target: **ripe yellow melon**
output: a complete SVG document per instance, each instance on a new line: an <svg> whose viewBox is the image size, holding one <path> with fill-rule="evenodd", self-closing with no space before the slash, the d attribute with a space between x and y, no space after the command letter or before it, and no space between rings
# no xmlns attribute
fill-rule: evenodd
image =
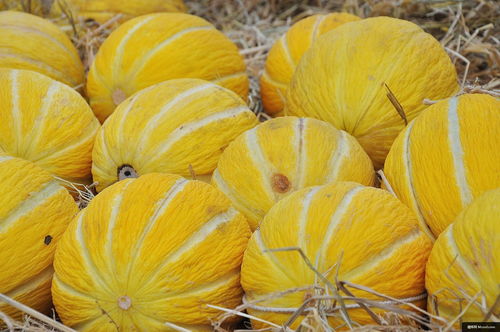
<svg viewBox="0 0 500 332"><path fill-rule="evenodd" d="M274 115L282 115L287 86L289 85L296 67L304 53L319 36L338 27L343 24L349 22L359 20L359 17L346 13L333 13L325 15L317 14L301 20L296 23L283 35L277 40L269 52L265 65L264 72L260 79L260 90L265 111L269 114Z"/></svg>
<svg viewBox="0 0 500 332"><path fill-rule="evenodd" d="M216 84L198 79L177 79L164 82L142 90L122 103L103 125L97 136L93 153L92 173L99 191L121 179L154 172L172 173L190 177L193 171L195 175L210 175L215 168L223 149L240 134L258 124L257 117L235 93Z"/></svg>
<svg viewBox="0 0 500 332"><path fill-rule="evenodd" d="M69 223L79 210L66 189L57 183L50 174L32 163L24 160L0 154L0 292L38 311L49 314L51 306L50 288L53 271L52 265L56 244ZM0 311L18 320L22 317L22 313L0 301Z"/></svg>
<svg viewBox="0 0 500 332"><path fill-rule="evenodd" d="M151 13L160 12L185 12L186 10L183 0L150 0L146 1L142 0L126 0L122 1L110 0L65 0L69 8L75 13L77 17L81 17L87 19L92 19L102 24L119 14L123 17L118 21L123 22L134 17Z"/></svg>
<svg viewBox="0 0 500 332"><path fill-rule="evenodd" d="M55 25L49 21L33 15L21 12L7 11L0 13L0 67L31 70L38 72L75 88L81 88L84 81L84 68L77 51L67 36Z"/></svg>
<svg viewBox="0 0 500 332"><path fill-rule="evenodd" d="M454 222L441 233L435 243L428 261L426 271L426 287L429 293L428 306L431 313L439 315L449 322L458 316L460 311L471 305L462 317L462 321L481 322L500 296L499 284L500 276L500 188L485 192L478 197L458 215ZM500 314L500 309L497 304L488 321L498 321ZM459 328L458 320L454 327Z"/></svg>
<svg viewBox="0 0 500 332"><path fill-rule="evenodd" d="M76 21L80 18L85 19L92 19L101 24L106 22L115 16L121 14L120 22L123 22L131 18L142 15L157 12L185 12L187 9L183 0L126 0L121 1L111 0L30 0L28 9L28 3L17 0L3 0L0 4L0 10L28 10L33 14L54 19L64 16L65 12L71 15Z"/></svg>
<svg viewBox="0 0 500 332"><path fill-rule="evenodd" d="M399 198L416 213L422 226L431 237L437 237L475 197L488 190L500 187L500 137L499 133L500 123L500 101L488 95L482 94L466 94L441 101L431 106L418 117L398 136L387 158L384 171L388 181Z"/></svg>
<svg viewBox="0 0 500 332"><path fill-rule="evenodd" d="M68 86L38 73L26 70L0 69L0 151L18 157L32 161L54 175L69 181L80 183L90 181L91 169L91 154L95 137L100 126L92 111L82 96Z"/></svg>
<svg viewBox="0 0 500 332"><path fill-rule="evenodd" d="M241 274L241 280L247 301L259 300L257 304L247 309L250 315L281 325L308 299L315 295L333 294L325 284L307 265L297 251L268 251L272 249L299 247L319 272L333 284L338 273L338 279L367 287L394 298L404 299L415 298L415 304L425 307L424 282L425 264L433 244L419 228L417 219L411 211L392 195L384 190L360 185L353 182L339 182L334 184L306 188L293 193L276 204L266 215L259 228L253 233L244 256ZM352 321L362 324L374 323L365 310L353 307L354 302L346 299L345 303ZM381 301L385 300L365 291L347 287L355 296ZM337 327L342 323L338 316L328 318L332 327ZM254 319L251 325L256 329L269 327ZM304 317L302 316L290 326L295 329ZM334 300L327 300L322 304L326 307L333 305ZM315 282L323 291L313 289ZM288 292L277 296L271 296L281 292ZM380 315L380 310L373 308Z"/></svg>
<svg viewBox="0 0 500 332"><path fill-rule="evenodd" d="M227 195L238 209L247 217L252 229L256 228L269 209L279 200L304 187L338 181L353 181L372 186L375 178L372 162L356 140L344 131L338 130L328 123L310 118L282 117L267 121L244 133L231 143L222 155L212 178L212 183Z"/></svg>
<svg viewBox="0 0 500 332"><path fill-rule="evenodd" d="M210 331L210 324L221 312L206 305L210 304L232 308L241 303L240 268L242 257L251 233L245 218L230 205L230 201L221 193L210 185L200 181L189 181L179 176L156 173L122 181L108 188L95 197L71 224L58 245L54 262L55 273L52 291L55 306L64 323L81 331L135 330L146 331L177 331L172 326L182 327L191 331Z"/></svg>
<svg viewBox="0 0 500 332"><path fill-rule="evenodd" d="M165 80L180 78L197 78L211 81L234 91L246 100L249 84L243 57L239 54L237 46L207 21L199 17L178 13L159 13L140 16L126 22L113 32L101 46L90 69L87 85L87 90L91 106L102 123L112 113L116 106L129 96L142 89Z"/></svg>
<svg viewBox="0 0 500 332"><path fill-rule="evenodd" d="M405 122L387 96L386 84L402 107L408 121L416 117L426 106L423 102L425 98L436 100L449 97L459 90L456 71L448 56L438 41L411 22L387 17L376 17L344 24L320 37L306 52L296 70L287 92L285 113L289 115L306 116L325 120L356 137L372 159L376 168L381 168L392 143L399 133L405 126Z"/></svg>

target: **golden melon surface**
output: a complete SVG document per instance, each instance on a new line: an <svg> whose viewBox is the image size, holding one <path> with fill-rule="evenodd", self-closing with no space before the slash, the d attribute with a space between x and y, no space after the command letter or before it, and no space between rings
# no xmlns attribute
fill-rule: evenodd
<svg viewBox="0 0 500 332"><path fill-rule="evenodd" d="M387 96L386 84L403 108L407 120L410 121L428 106L423 103L424 99L438 100L451 96L459 90L456 69L440 43L433 37L411 22L387 17L375 17L347 23L319 37L303 56L295 72L287 93L285 114L312 117L327 121L356 137L365 150L370 156L376 168L382 168L386 156L395 138L405 126L405 122Z"/></svg>
<svg viewBox="0 0 500 332"><path fill-rule="evenodd" d="M66 189L58 184L49 173L30 162L0 153L0 293L9 297L45 314L50 314L51 302L50 288L53 272L52 263L56 245L72 218L77 214L78 209L71 196ZM16 319L22 319L23 313L0 301L0 311Z"/></svg>
<svg viewBox="0 0 500 332"><path fill-rule="evenodd" d="M101 46L90 69L87 85L87 91L92 108L102 123L108 117L119 103L141 89L166 80L180 78L197 78L214 82L235 92L245 99L247 98L249 83L243 58L239 53L237 46L211 24L202 18L191 15L178 13L158 13L141 16L126 22L112 33Z"/></svg>
<svg viewBox="0 0 500 332"><path fill-rule="evenodd" d="M260 80L260 89L263 105L266 112L271 115L282 115L284 106L284 101L287 87L291 80L296 67L304 53L319 36L345 23L352 21L359 20L359 17L346 13L331 13L326 15L319 14L308 17L297 22L282 36L278 39L270 50L265 64L265 68Z"/></svg>
<svg viewBox="0 0 500 332"><path fill-rule="evenodd" d="M476 322L482 321L500 295L499 283L500 277L500 188L485 192L478 197L458 215L454 222L441 233L435 243L428 261L426 271L426 287L429 293L428 304L428 310L450 321L458 317L460 310L471 304L469 308L461 318L463 321ZM488 321L498 320L500 316L500 310L497 305ZM458 321L454 327L460 328Z"/></svg>
<svg viewBox="0 0 500 332"><path fill-rule="evenodd" d="M208 184L200 181L189 181L179 176L167 174L148 174L136 179L127 179L111 186L97 195L73 221L59 243L54 260L55 274L52 291L55 306L64 323L81 331L113 331L117 330L158 331L176 331L172 325L193 331L211 331L211 321L220 314L220 310L209 308L207 304L233 308L241 303L240 268L242 257L251 233L245 218L230 205L230 201L220 192Z"/></svg>
<svg viewBox="0 0 500 332"><path fill-rule="evenodd" d="M77 50L66 35L55 25L49 21L28 13L9 11L2 11L0 15L0 67L30 70L38 72L75 88L81 88L84 81L84 69Z"/></svg>
<svg viewBox="0 0 500 332"><path fill-rule="evenodd" d="M55 176L70 181L80 183L89 181L91 174L91 154L96 134L100 125L89 106L82 96L68 86L33 71L8 69L0 69L0 151L18 157L32 161Z"/></svg>
<svg viewBox="0 0 500 332"><path fill-rule="evenodd" d="M344 131L338 130L327 122L309 118L282 117L267 121L242 134L231 143L222 155L212 177L212 183L229 197L233 203L245 216L254 230L267 212L276 202L294 192L305 187L339 181L354 181L366 185L373 185L375 177L372 162L357 141Z"/></svg>
<svg viewBox="0 0 500 332"><path fill-rule="evenodd" d="M69 8L78 16L87 19L92 19L102 24L113 18L115 16L121 14L120 22L123 22L134 17L151 13L160 12L186 12L186 6L182 0L124 0L120 1L112 0L65 0Z"/></svg>
<svg viewBox="0 0 500 332"><path fill-rule="evenodd" d="M433 238L438 236L475 197L488 190L500 187L500 101L488 95L480 94L466 94L441 101L429 107L400 134L392 147L385 164L384 172L396 195L415 212L423 229Z"/></svg>
<svg viewBox="0 0 500 332"><path fill-rule="evenodd" d="M391 194L383 190L364 186L351 182L338 183L306 188L298 191L281 200L273 206L251 238L244 256L241 275L242 284L247 301L260 300L258 304L267 310L249 307L248 312L254 316L281 325L308 299L315 295L326 294L312 288L315 284L323 289L327 287L307 265L297 251L268 251L283 248L301 248L314 267L334 285L336 274L338 279L364 286L391 297L402 299L422 296L415 304L424 306L424 281L425 265L433 243L419 230L418 222L412 212ZM350 307L349 313L352 320L361 324L372 324L374 320L362 309ZM346 286L355 296L378 300L384 300L370 293ZM331 327L338 327L343 323L338 317L330 317ZM269 327L255 319L251 325L256 329ZM304 316L297 319L290 327L296 329ZM288 293L273 297L269 295L287 291ZM352 306L354 302L346 301L345 305ZM381 310L373 308L376 313L382 314ZM279 312L281 308L290 312ZM334 303L327 300L327 305ZM302 290L290 291L297 288Z"/></svg>
<svg viewBox="0 0 500 332"><path fill-rule="evenodd" d="M121 104L103 125L97 136L93 153L92 173L99 191L122 178L156 172L179 174L183 176L200 175L211 175L224 148L240 134L258 124L257 118L238 95L213 83L197 79L178 79L164 82L138 92Z"/></svg>

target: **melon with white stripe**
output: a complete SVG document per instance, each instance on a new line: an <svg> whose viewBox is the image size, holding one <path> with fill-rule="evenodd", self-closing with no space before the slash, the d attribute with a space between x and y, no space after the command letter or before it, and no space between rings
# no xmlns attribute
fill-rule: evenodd
<svg viewBox="0 0 500 332"><path fill-rule="evenodd" d="M211 81L234 91L246 100L249 86L244 60L235 44L206 20L196 16L179 13L157 13L138 17L128 21L115 30L105 41L100 48L90 69L87 85L87 90L92 108L101 122L108 117L119 103L136 92L151 85L171 79L184 78L196 78Z"/></svg>
<svg viewBox="0 0 500 332"><path fill-rule="evenodd" d="M122 103L103 125L97 136L93 154L92 172L99 191L117 181L127 177L133 177L154 172L172 173L185 176L198 175L211 175L224 148L241 133L257 125L257 118L238 95L231 91L213 83L197 79L177 79L164 82L142 90Z"/></svg>
<svg viewBox="0 0 500 332"><path fill-rule="evenodd" d="M306 188L295 192L273 206L251 238L244 256L241 274L242 284L247 302L256 301L246 309L252 316L282 326L303 303L317 295L332 295L332 290L306 263L297 250L289 248L300 248L315 269L334 286L336 278L370 288L375 291L397 299L404 299L421 307L425 306L425 292L424 283L425 265L432 246L431 242L419 228L417 219L411 211L387 191L350 182L339 182L334 184ZM352 321L363 325L373 323L369 314L352 300L344 300ZM329 314L330 326L337 327L344 323L338 310L339 303L332 297L321 302L322 306ZM367 291L355 289L346 285L353 295L383 302L387 300ZM252 320L253 329L270 327L262 322ZM305 316L300 316L290 327L295 330ZM317 301L307 303L305 308L317 306ZM372 308L378 314L382 313L380 309ZM310 308L304 312L309 314Z"/></svg>
<svg viewBox="0 0 500 332"><path fill-rule="evenodd" d="M500 294L499 284L500 278L500 187L484 193L472 201L470 205L465 208L445 231L441 233L435 243L428 261L426 271L426 287L429 293L428 304L429 311L444 318L448 323L459 316L461 310L465 310L464 315L460 317L463 322L480 322L492 311L487 321L500 321L500 309L498 305L498 301ZM459 329L459 322L457 321L454 326Z"/></svg>
<svg viewBox="0 0 500 332"><path fill-rule="evenodd" d="M206 305L208 304L231 308L240 304L242 295L240 283L240 267L244 251L251 233L244 216L231 207L230 202L224 195L209 184L199 181L189 181L177 175L155 173L142 176L136 179L126 179L107 188L94 198L71 224L58 245L54 262L55 274L52 291L55 306L64 323L80 331L114 330L169 331L211 331L211 323L221 312Z"/></svg>
<svg viewBox="0 0 500 332"><path fill-rule="evenodd" d="M359 17L346 13L331 13L326 15L322 14L314 15L303 19L294 24L287 32L278 39L270 50L265 64L265 68L260 80L260 89L263 105L266 112L272 115L282 115L287 87L291 80L296 67L304 53L319 36L338 27L343 24L349 22L359 20Z"/></svg>
<svg viewBox="0 0 500 332"><path fill-rule="evenodd" d="M400 134L392 147L387 159L384 171L389 182L398 197L416 213L423 229L433 238L438 236L472 200L483 192L500 186L500 101L488 95L482 94L465 94L432 104Z"/></svg>
<svg viewBox="0 0 500 332"><path fill-rule="evenodd" d="M455 67L441 44L431 35L412 22L389 17L374 17L344 24L333 30L322 35L304 54L295 72L287 92L285 113L289 115L312 117L327 121L356 137L365 150L370 156L376 168L382 168L387 154L394 140L405 125L427 107L423 99L437 100L453 96L459 89Z"/></svg>
<svg viewBox="0 0 500 332"><path fill-rule="evenodd" d="M372 162L354 137L343 131L337 129L328 123L311 118L281 117L267 121L244 133L232 142L222 155L212 177L212 183L227 195L233 203L248 219L252 228L255 229L269 209L279 200L297 190L305 187L339 181L352 181L367 185L373 185L375 176Z"/></svg>
<svg viewBox="0 0 500 332"><path fill-rule="evenodd" d="M35 71L50 77L74 88L81 88L84 81L84 69L77 50L63 31L49 21L33 15L21 12L7 11L0 13L0 67L23 69Z"/></svg>
<svg viewBox="0 0 500 332"><path fill-rule="evenodd" d="M56 244L72 219L78 213L78 208L71 196L65 188L59 185L49 173L30 162L2 154L0 155L0 293L9 297L45 314L50 314L51 302L50 288L53 271L52 265ZM21 319L23 313L0 301L0 312L17 319Z"/></svg>
<svg viewBox="0 0 500 332"><path fill-rule="evenodd" d="M68 86L41 74L32 71L24 70L7 69L1 68L0 73L0 134L0 151L11 155L32 161L54 175L68 181L83 183L90 181L91 171L91 153L97 131L100 125L89 106L82 96Z"/></svg>

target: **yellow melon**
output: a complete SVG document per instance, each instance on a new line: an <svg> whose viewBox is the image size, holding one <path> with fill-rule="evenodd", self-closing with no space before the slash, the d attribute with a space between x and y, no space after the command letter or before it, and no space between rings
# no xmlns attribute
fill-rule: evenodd
<svg viewBox="0 0 500 332"><path fill-rule="evenodd" d="M466 310L461 321L478 322L482 321L493 307L489 321L498 321L500 317L500 310L498 303L494 306L500 295L499 283L500 277L500 188L485 192L478 197L458 215L454 222L441 233L435 243L428 261L426 271L426 287L429 293L428 306L431 313L441 316L449 323L459 315L461 310ZM454 327L459 328L458 320Z"/></svg>
<svg viewBox="0 0 500 332"><path fill-rule="evenodd" d="M164 82L140 91L122 103L103 125L97 136L93 153L92 173L99 191L113 183L124 178L155 172L173 173L185 176L198 175L210 175L215 168L223 149L240 134L258 124L257 118L241 99L231 91L213 83L197 79L177 79Z"/></svg>
<svg viewBox="0 0 500 332"><path fill-rule="evenodd" d="M69 223L78 211L76 204L65 188L59 185L50 174L32 163L24 160L0 154L0 292L34 309L46 314L50 314L51 302L50 290L53 271L52 265L56 244ZM22 313L0 301L0 311L18 320L22 317Z"/></svg>
<svg viewBox="0 0 500 332"><path fill-rule="evenodd" d="M281 326L306 300L316 295L332 294L324 282L317 276L296 251L268 251L284 248L300 248L317 271L334 284L336 276L341 280L364 286L391 297L411 301L420 306L425 306L424 281L425 266L432 244L418 226L418 221L412 212L391 194L384 190L360 185L353 182L340 182L333 184L306 188L293 193L273 206L251 238L244 256L241 274L242 284L247 302L259 301L247 309L250 315ZM366 311L359 309L353 301L346 299L345 304L352 321L358 324L374 323ZM323 301L323 306L331 314L336 312L337 316L330 316L329 322L332 327L338 327L343 324L332 300ZM381 301L387 300L366 291L346 287L356 296ZM254 319L251 325L256 329L269 327ZM295 329L302 320L302 315L290 327ZM380 309L372 308L377 313L382 314ZM316 306L311 301L308 306Z"/></svg>
<svg viewBox="0 0 500 332"><path fill-rule="evenodd" d="M68 86L36 72L24 70L6 69L0 69L0 151L18 157L32 161L56 176L72 182L89 182L91 174L91 155L95 137L100 126L92 111L82 96Z"/></svg>
<svg viewBox="0 0 500 332"><path fill-rule="evenodd" d="M372 159L376 168L381 168L392 143L399 133L405 126L405 121L388 98L388 87L401 106L408 122L416 117L426 106L423 102L425 98L436 100L450 97L459 90L456 71L450 59L438 41L411 22L387 17L375 17L345 24L321 36L306 52L296 70L287 92L285 114L312 117L327 121L356 137Z"/></svg>
<svg viewBox="0 0 500 332"><path fill-rule="evenodd" d="M183 0L150 0L146 1L142 0L126 0L122 1L110 0L65 0L68 6L75 14L75 16L87 19L92 19L102 24L113 18L115 16L121 14L121 18L118 22L123 22L134 17L151 13L160 12L185 12L186 10Z"/></svg>
<svg viewBox="0 0 500 332"><path fill-rule="evenodd" d="M499 133L500 123L500 101L488 95L480 94L466 94L439 102L431 106L412 122L397 138L387 158L384 171L388 181L399 198L417 214L422 227L432 237L437 237L473 199L485 191L500 187L500 137Z"/></svg>
<svg viewBox="0 0 500 332"><path fill-rule="evenodd" d="M229 200L221 193L210 185L200 181L189 181L179 176L155 173L142 176L137 179L127 179L111 186L95 197L71 224L58 245L54 262L55 273L52 291L55 306L64 323L81 331L135 330L146 331L177 331L182 328L192 331L210 331L211 321L221 312L206 305L209 304L232 308L241 303L240 268L242 257L251 233L245 218L231 206Z"/></svg>
<svg viewBox="0 0 500 332"><path fill-rule="evenodd" d="M301 20L296 23L283 35L277 40L271 49L265 63L265 68L260 80L260 90L265 111L269 114L274 115L282 115L287 87L291 80L296 67L304 53L319 36L345 23L361 19L359 17L346 13L332 13L325 15L317 14Z"/></svg>
<svg viewBox="0 0 500 332"><path fill-rule="evenodd" d="M71 38L81 38L87 31L84 29L88 26L85 21L93 20L101 24L107 23L108 28L114 29L121 23L134 17L150 13L159 12L186 12L186 7L182 0L126 0L122 1L108 0L24 0L2 0L0 3L0 10L14 10L27 12L47 19L56 25ZM113 20L113 24L109 25L109 20Z"/></svg>
<svg viewBox="0 0 500 332"><path fill-rule="evenodd" d="M235 45L212 25L200 17L178 13L160 13L141 16L126 22L113 32L101 46L90 69L87 85L87 90L91 106L102 123L124 99L141 89L166 80L180 78L197 78L211 81L234 91L246 99L248 92L249 83L243 58Z"/></svg>
<svg viewBox="0 0 500 332"><path fill-rule="evenodd" d="M372 186L375 178L372 162L356 140L344 131L338 130L328 123L310 118L283 117L267 121L244 133L231 143L222 155L212 178L213 184L226 194L237 208L247 217L253 230L255 229L269 209L280 199L301 188L338 181L353 181Z"/></svg>
<svg viewBox="0 0 500 332"><path fill-rule="evenodd" d="M67 36L54 24L37 16L21 12L6 11L0 13L0 67L31 70L38 72L75 88L83 88L84 76L84 68L77 51Z"/></svg>

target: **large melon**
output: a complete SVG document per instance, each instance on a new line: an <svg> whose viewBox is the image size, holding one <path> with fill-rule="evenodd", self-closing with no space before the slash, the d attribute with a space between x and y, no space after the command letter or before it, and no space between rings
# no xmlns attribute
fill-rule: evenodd
<svg viewBox="0 0 500 332"><path fill-rule="evenodd" d="M250 315L282 326L300 306L316 295L332 295L332 291L301 257L298 252L289 249L300 248L314 268L331 284L335 285L336 279L364 286L391 297L406 300L425 308L424 272L426 262L433 244L419 228L417 219L411 211L387 191L350 182L339 183L302 189L281 200L266 215L259 228L253 233L244 256L241 275L246 300L254 304L247 309ZM369 314L352 300L345 300L349 315L355 326L375 323ZM332 297L320 303L330 315L328 319L331 327L338 328L344 324L338 311L339 303ZM388 300L372 293L347 286L354 296L380 301ZM258 329L270 326L253 319L252 326ZM290 327L294 330L301 323L303 316L299 316ZM318 305L315 301L306 303L308 308ZM376 314L383 314L383 310L373 307Z"/></svg>
<svg viewBox="0 0 500 332"><path fill-rule="evenodd" d="M178 13L159 13L140 16L128 21L115 30L105 41L100 48L90 69L87 85L87 90L92 108L102 123L122 101L141 89L166 80L180 78L197 78L211 81L234 91L246 100L248 92L249 84L244 61L235 44L208 22L200 17Z"/></svg>
<svg viewBox="0 0 500 332"><path fill-rule="evenodd" d="M373 185L375 178L373 166L370 159L355 139L347 133L337 129L328 123L310 118L282 117L267 121L242 134L231 143L222 155L212 178L212 183L227 195L238 209L245 214L252 228L255 229L266 213L276 202L297 190L310 186L340 181L354 181L366 185Z"/></svg>
<svg viewBox="0 0 500 332"><path fill-rule="evenodd" d="M148 174L136 179L127 179L111 186L96 196L71 224L58 245L54 261L55 274L52 291L57 312L65 324L81 331L185 331L212 331L211 323L221 312L208 306L208 304L231 308L241 304L240 267L243 254L250 236L250 229L244 217L231 206L229 200L220 192L208 184L200 181L189 181L179 176L164 174Z"/></svg>
<svg viewBox="0 0 500 332"><path fill-rule="evenodd" d="M398 19L386 17L377 17L346 23L320 37L303 56L296 70L287 92L285 114L312 117L327 121L356 137L372 159L376 168L382 168L386 156L394 140L406 124L405 119L409 122L428 106L424 104L424 99L438 100L451 96L459 90L456 69L440 43L432 36L413 23ZM388 93L396 99L391 102Z"/></svg>
<svg viewBox="0 0 500 332"><path fill-rule="evenodd" d="M184 176L201 176L210 177L225 147L240 134L258 124L257 118L240 98L233 92L213 83L197 79L178 79L164 82L142 90L122 103L103 125L97 136L93 153L92 172L99 191L115 182L128 177L134 177L153 172L175 173Z"/></svg>

